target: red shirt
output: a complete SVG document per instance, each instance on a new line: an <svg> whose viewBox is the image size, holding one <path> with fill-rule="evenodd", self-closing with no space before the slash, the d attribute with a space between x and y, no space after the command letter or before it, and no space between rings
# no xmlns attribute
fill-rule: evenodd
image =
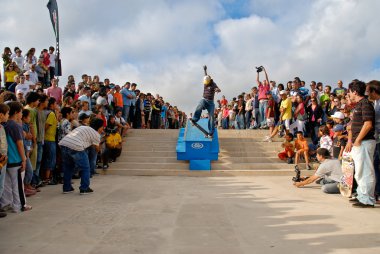
<svg viewBox="0 0 380 254"><path fill-rule="evenodd" d="M222 99L220 102L222 106L225 105L229 104L228 103L227 99Z"/></svg>
<svg viewBox="0 0 380 254"><path fill-rule="evenodd" d="M267 116L269 109L271 109L270 111L269 118L274 118L274 117L275 101L273 99L269 99L271 100L268 100L268 104L266 114Z"/></svg>

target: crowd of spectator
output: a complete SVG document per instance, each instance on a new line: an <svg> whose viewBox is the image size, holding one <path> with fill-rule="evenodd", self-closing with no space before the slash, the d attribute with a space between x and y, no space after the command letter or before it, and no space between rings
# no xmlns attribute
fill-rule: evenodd
<svg viewBox="0 0 380 254"><path fill-rule="evenodd" d="M174 129L182 128L186 121L186 114L168 103L159 95L154 96L150 93L141 93L136 83L126 82L121 85L112 83L108 78L101 81L99 76L83 74L80 82L76 82L73 75L68 76L67 84L63 89L58 85L59 81L54 75L56 58L53 46L42 50L38 57L33 47L23 57L21 48L15 47L13 54L10 48L6 47L2 55L3 61L3 75L0 75L0 84L4 84L0 92L0 171L0 217L6 216L6 212L17 212L30 210L32 207L27 204L26 198L37 194L42 186L63 183L63 194L75 191L71 185L71 177L81 178L80 194L87 194L93 192L89 185L91 176L98 174L97 169L107 170L109 163L114 162L121 153L122 143L129 128Z"/></svg>
<svg viewBox="0 0 380 254"><path fill-rule="evenodd" d="M292 81L287 82L286 86L269 80L267 71L261 67L257 73L257 86L253 87L250 93L243 93L229 101L224 96L219 100L215 114L218 127L224 129L268 129L268 135L264 137L263 142L271 142L276 135L284 138L282 145L284 150L278 154L279 158L298 167L301 160L305 161L307 169L312 169L309 163L313 161L325 162L314 178L310 178L307 182L295 184L299 187L321 178L318 182L327 185L322 189L328 193L339 193L338 184L342 181L343 177L341 166L337 166L336 162L341 161L344 154L351 157L354 161L355 167L356 193L352 199L354 207L373 207L380 194L380 137L380 82L375 80L366 83L354 79L346 88L340 79L333 90L331 85L324 85L320 82L311 81L310 86L306 88L306 82L297 77ZM262 71L265 77L261 82L260 77Z"/></svg>

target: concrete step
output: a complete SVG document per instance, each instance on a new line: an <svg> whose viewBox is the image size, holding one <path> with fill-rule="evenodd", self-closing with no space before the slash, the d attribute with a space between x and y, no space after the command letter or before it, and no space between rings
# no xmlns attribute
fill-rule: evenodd
<svg viewBox="0 0 380 254"><path fill-rule="evenodd" d="M249 169L253 170L258 169L262 170L279 169L288 169L290 170L294 168L294 165L290 165L283 162L257 163L234 163L219 161L215 162L212 162L212 169L219 170L236 170ZM170 163L138 162L130 162L117 160L119 161L112 163L113 168L136 169L189 169L189 163L186 161L179 161Z"/></svg>
<svg viewBox="0 0 380 254"><path fill-rule="evenodd" d="M293 170L217 170L213 169L209 171L189 170L185 170L167 169L163 170L147 169L132 169L128 170L122 169L110 169L106 171L105 170L105 174L113 175L132 176L177 176L200 177L217 177L240 176L289 176L289 181L295 174ZM314 173L312 171L302 170L301 175L304 176L310 176Z"/></svg>
<svg viewBox="0 0 380 254"><path fill-rule="evenodd" d="M220 164L227 163L284 163L279 158L275 157L226 157L220 156L218 161L214 162L215 163L222 163ZM178 162L176 157L133 157L126 155L126 156L118 158L118 161L128 162L141 163L174 163Z"/></svg>

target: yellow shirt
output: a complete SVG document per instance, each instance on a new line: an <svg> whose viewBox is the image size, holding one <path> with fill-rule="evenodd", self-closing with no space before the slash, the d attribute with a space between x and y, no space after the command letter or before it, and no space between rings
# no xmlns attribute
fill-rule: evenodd
<svg viewBox="0 0 380 254"><path fill-rule="evenodd" d="M14 76L18 74L16 71L6 71L4 72L5 82L15 82L14 77Z"/></svg>
<svg viewBox="0 0 380 254"><path fill-rule="evenodd" d="M282 120L284 120L291 119L292 117L292 105L291 98L288 98L284 100L281 102L280 109L281 107L284 111L282 118Z"/></svg>
<svg viewBox="0 0 380 254"><path fill-rule="evenodd" d="M106 137L106 143L109 148L114 148L122 142L122 139L120 134L118 133L114 133L116 134L110 134L110 135Z"/></svg>
<svg viewBox="0 0 380 254"><path fill-rule="evenodd" d="M46 121L46 125L50 125L49 126L45 131L45 141L54 141L56 140L56 136L57 126L58 122L56 116L54 112L50 112L48 116Z"/></svg>

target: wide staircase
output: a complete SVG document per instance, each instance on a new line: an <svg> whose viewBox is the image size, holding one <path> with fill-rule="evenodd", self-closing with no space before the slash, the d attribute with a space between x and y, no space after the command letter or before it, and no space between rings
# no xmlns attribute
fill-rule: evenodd
<svg viewBox="0 0 380 254"><path fill-rule="evenodd" d="M265 142L261 142L263 138L268 132L267 130L218 130L219 134L220 149L219 160L212 162L212 171L199 171L189 170L189 163L186 161L178 161L176 157L176 145L178 137L178 130L144 130L130 129L124 143L122 155L113 163L111 164L107 174L139 176L243 176L266 175L294 175L294 165L290 165L278 159L277 154L282 150L281 145L282 139L276 138L271 143Z"/></svg>

